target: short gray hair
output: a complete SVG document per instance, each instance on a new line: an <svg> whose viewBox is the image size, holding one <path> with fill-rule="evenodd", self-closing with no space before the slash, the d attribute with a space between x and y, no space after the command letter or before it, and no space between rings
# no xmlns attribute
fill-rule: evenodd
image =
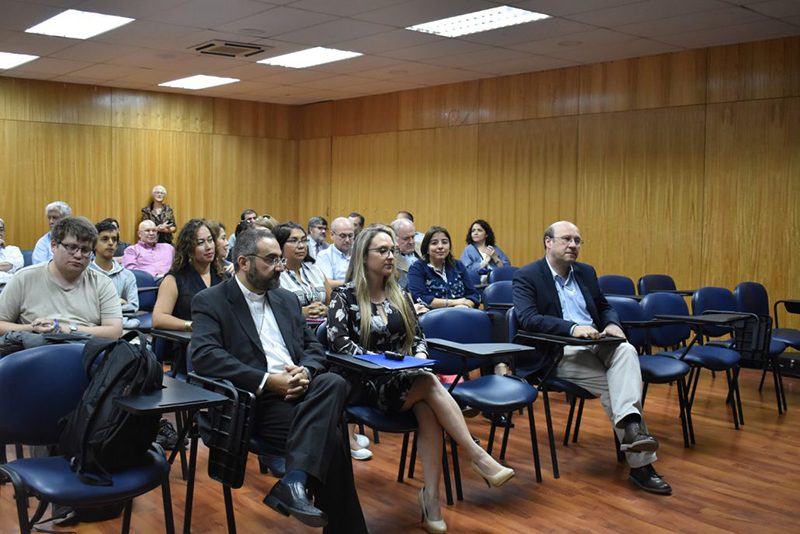
<svg viewBox="0 0 800 534"><path fill-rule="evenodd" d="M238 258L242 256L248 256L257 255L257 245L260 240L265 238L270 239L276 239L275 235L270 230L260 227L245 230L238 235L236 239L232 254L232 259L234 263L235 272L239 270Z"/></svg>
<svg viewBox="0 0 800 534"><path fill-rule="evenodd" d="M68 217L72 216L72 210L70 206L66 202L58 200L50 203L45 207L45 217L50 211L57 210L61 213L61 217Z"/></svg>

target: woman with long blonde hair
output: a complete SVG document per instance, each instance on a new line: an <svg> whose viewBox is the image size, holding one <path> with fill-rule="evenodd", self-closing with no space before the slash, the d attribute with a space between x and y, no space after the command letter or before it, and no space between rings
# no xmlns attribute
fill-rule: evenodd
<svg viewBox="0 0 800 534"><path fill-rule="evenodd" d="M423 358L427 358L427 345L418 323L411 298L398 286L394 263L396 244L391 230L382 226L371 226L361 232L356 239L344 285L334 290L329 308L327 334L331 349L337 352L351 354L378 353L391 351ZM373 378L364 391L368 392L366 401L388 412L413 411L418 423L418 446L425 475L425 487L420 491L419 498L423 521L428 532L446 532L447 527L442 515L439 499L439 486L442 475L442 429L446 431L466 453L474 470L492 486L500 486L514 475L514 471L501 465L473 441L458 405L432 372L424 369L409 369Z"/></svg>

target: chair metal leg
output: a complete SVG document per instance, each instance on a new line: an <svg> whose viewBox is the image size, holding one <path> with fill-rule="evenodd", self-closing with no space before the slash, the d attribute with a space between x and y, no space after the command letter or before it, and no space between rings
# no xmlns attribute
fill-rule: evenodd
<svg viewBox="0 0 800 534"><path fill-rule="evenodd" d="M223 485L223 492L225 505L227 526L228 530L228 534L236 534L235 513L233 508L231 488L227 485Z"/></svg>
<svg viewBox="0 0 800 534"><path fill-rule="evenodd" d="M764 368L763 367L761 378L759 383L758 390L760 392L762 391L768 369L767 370L766 364Z"/></svg>
<svg viewBox="0 0 800 534"><path fill-rule="evenodd" d="M21 459L24 457L23 446L22 444L16 442L15 447L15 455L16 459Z"/></svg>
<svg viewBox="0 0 800 534"><path fill-rule="evenodd" d="M488 454L492 455L493 443L497 426L497 422L496 424L495 419L493 416L490 429L487 446L487 450Z"/></svg>
<svg viewBox="0 0 800 534"><path fill-rule="evenodd" d="M374 429L373 430L373 441L375 444L379 444L380 442L380 436L378 431Z"/></svg>
<svg viewBox="0 0 800 534"><path fill-rule="evenodd" d="M677 382L680 419L684 443L684 448L689 448L689 436L687 423L685 399L684 398L685 394L683 381L681 377Z"/></svg>
<svg viewBox="0 0 800 534"><path fill-rule="evenodd" d="M402 483L404 479L404 474L406 463L406 458L408 451L409 438L409 434L407 431L403 436L401 451L400 463L398 471L397 481Z"/></svg>
<svg viewBox="0 0 800 534"><path fill-rule="evenodd" d="M578 440L578 436L582 419L582 415L584 407L585 399L581 398L578 406L578 410L577 415L575 421L575 427L573 433L573 437L572 442L576 444Z"/></svg>
<svg viewBox="0 0 800 534"><path fill-rule="evenodd" d="M129 534L133 499L129 499L125 504L123 515L122 526L122 534Z"/></svg>
<svg viewBox="0 0 800 534"><path fill-rule="evenodd" d="M548 394L546 390L542 390L543 400L548 436L548 440L550 449L552 468L554 479L558 479L560 477L558 467L557 454L554 435Z"/></svg>
<svg viewBox="0 0 800 534"><path fill-rule="evenodd" d="M528 414L533 458L534 462L535 478L538 483L542 482L541 466L540 461L537 436L533 410L533 404L528 404ZM558 478L557 473L554 478ZM554 461L554 467L556 465Z"/></svg>
<svg viewBox="0 0 800 534"><path fill-rule="evenodd" d="M164 510L165 530L166 534L174 534L175 530L172 505L171 492L168 474L161 486L163 506Z"/></svg>
<svg viewBox="0 0 800 534"><path fill-rule="evenodd" d="M446 498L446 502L449 506L454 504L449 468L449 463L447 457L446 443L444 440L444 433L442 433L443 446L442 449L442 454L443 474Z"/></svg>
<svg viewBox="0 0 800 534"><path fill-rule="evenodd" d="M740 425L744 425L743 411L740 391L739 386L739 377L740 367L737 365L732 372L733 378L734 391L735 399L737 405L739 421Z"/></svg>
<svg viewBox="0 0 800 534"><path fill-rule="evenodd" d="M189 474L187 481L187 489L185 506L184 525L183 530L185 534L189 534L191 531L191 520L193 499L194 483L196 469L198 436L196 432L193 432L190 445Z"/></svg>
<svg viewBox="0 0 800 534"><path fill-rule="evenodd" d="M418 435L416 431L415 431L413 436L411 454L409 462L408 474L408 478L414 478L415 465L417 453L417 437Z"/></svg>
<svg viewBox="0 0 800 534"><path fill-rule="evenodd" d="M16 473L12 471L8 471L1 467L0 470L10 480L14 489L14 496L16 503L18 517L18 521L21 534L30 534L32 525L28 518L27 511L28 501L25 486L22 481Z"/></svg>
<svg viewBox="0 0 800 534"><path fill-rule="evenodd" d="M461 478L460 473L460 466L458 458L458 448L456 443L454 439L450 437L451 454L453 462L453 468L455 484L456 493L456 497L458 501L463 501L463 494Z"/></svg>
<svg viewBox="0 0 800 534"><path fill-rule="evenodd" d="M511 410L506 416L507 420L506 424L504 428L503 436L501 446L501 451L499 457L500 460L504 460L507 448L508 438L511 426L512 416Z"/></svg>
<svg viewBox="0 0 800 534"><path fill-rule="evenodd" d="M734 398L733 400L734 391L734 387L733 378L731 375L731 369L725 369L726 378L728 383L728 398L732 400L729 402L731 406L733 420L736 430L740 429L739 428L739 418L737 412L737 406Z"/></svg>
<svg viewBox="0 0 800 534"><path fill-rule="evenodd" d="M641 407L644 408L646 396L647 394L649 384L650 383L645 381L643 384L643 387L641 395L641 399L640 404L641 402Z"/></svg>
<svg viewBox="0 0 800 534"><path fill-rule="evenodd" d="M573 395L568 395L569 405L570 403L570 408L565 429L563 444L566 448L569 444L569 440L571 435L571 430L577 398Z"/></svg>

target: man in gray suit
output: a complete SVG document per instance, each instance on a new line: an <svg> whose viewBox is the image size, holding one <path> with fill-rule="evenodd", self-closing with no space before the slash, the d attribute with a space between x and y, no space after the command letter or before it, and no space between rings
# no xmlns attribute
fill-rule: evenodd
<svg viewBox="0 0 800 534"><path fill-rule="evenodd" d="M191 344L193 366L199 374L230 380L236 387L253 392L257 397L256 420L253 432L266 441L271 453L286 456L286 473L265 498L264 503L284 515L292 515L309 526L326 528L326 532L366 532L366 527L354 483L350 460L339 430L339 425L349 391L348 384L340 375L326 372L324 351L306 325L296 295L279 287L279 276L286 264L274 235L266 229L253 229L240 233L233 252L236 273L233 278L197 294L192 303L193 334ZM313 504L309 493L316 495Z"/></svg>

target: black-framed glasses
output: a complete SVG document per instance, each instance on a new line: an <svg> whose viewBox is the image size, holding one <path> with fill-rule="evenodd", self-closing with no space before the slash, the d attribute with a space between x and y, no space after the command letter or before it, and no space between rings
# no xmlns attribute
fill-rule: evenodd
<svg viewBox="0 0 800 534"><path fill-rule="evenodd" d="M279 265L286 266L287 262L286 259L276 255L269 255L264 257L252 254L248 255L260 259L270 266L275 267Z"/></svg>
<svg viewBox="0 0 800 534"><path fill-rule="evenodd" d="M553 239L557 239L561 241L566 245L568 245L573 242L577 247L581 247L584 242L580 237L566 236L553 236Z"/></svg>
<svg viewBox="0 0 800 534"><path fill-rule="evenodd" d="M396 247L379 247L377 248L369 248L368 251L375 251L379 253L379 255L385 258L388 257L389 253L392 253L393 257L399 254L399 249Z"/></svg>
<svg viewBox="0 0 800 534"><path fill-rule="evenodd" d="M68 254L73 255L80 251L81 255L87 258L93 251L93 249L89 247L82 247L78 245L74 244L67 244L57 240L57 244L62 246L66 250Z"/></svg>

